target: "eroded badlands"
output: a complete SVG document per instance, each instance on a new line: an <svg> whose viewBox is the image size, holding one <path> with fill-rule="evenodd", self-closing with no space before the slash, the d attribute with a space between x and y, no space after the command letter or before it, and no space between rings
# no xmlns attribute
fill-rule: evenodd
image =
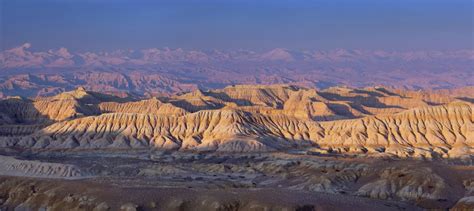
<svg viewBox="0 0 474 211"><path fill-rule="evenodd" d="M145 99L130 96L124 98L88 91L83 88L49 97L31 99L12 97L0 101L0 144L2 157L0 163L0 206L5 208L111 210L124 209L163 210L180 209L253 210L264 209L347 209L351 208L389 210L393 209L452 208L461 209L473 209L474 171L472 166L474 155L473 94L471 86L447 92L396 90L380 87L357 89L340 87L318 90L289 85L236 85L217 90L197 91L170 96ZM114 191L140 196L128 198L117 195Z"/></svg>

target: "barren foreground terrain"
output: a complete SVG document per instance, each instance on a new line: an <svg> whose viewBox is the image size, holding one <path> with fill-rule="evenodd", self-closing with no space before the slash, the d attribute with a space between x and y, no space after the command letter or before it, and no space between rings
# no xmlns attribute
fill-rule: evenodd
<svg viewBox="0 0 474 211"><path fill-rule="evenodd" d="M467 210L474 209L474 124L473 106L474 96L472 87L438 91L421 91L399 90L377 87L358 89L340 87L318 90L288 85L238 85L214 90L199 90L172 96L141 99L130 96L124 98L88 91L83 88L49 97L31 99L12 97L0 101L0 207L9 209L94 210L334 210L349 210L450 209Z"/></svg>

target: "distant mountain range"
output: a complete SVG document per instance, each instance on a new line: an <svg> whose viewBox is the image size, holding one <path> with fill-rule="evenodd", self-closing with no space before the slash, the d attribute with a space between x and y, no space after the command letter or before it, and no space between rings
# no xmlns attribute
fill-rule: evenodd
<svg viewBox="0 0 474 211"><path fill-rule="evenodd" d="M339 49L327 51L297 51L280 48L273 49L266 52L258 52L245 50L225 51L214 50L208 51L173 49L166 48L160 49L155 48L140 50L119 50L108 52L93 52L71 53L68 49L64 48L39 52L34 52L30 51L31 43L26 43L18 47L3 51L0 55L0 66L7 69L14 68L46 68L83 67L92 67L113 66L130 65L135 66L185 62L198 63L233 62L285 62L289 63L312 62L324 63L355 62L416 62L445 61L472 62L474 59L474 50L469 49L465 50L441 51L409 51L405 52L391 51L355 50L351 50Z"/></svg>
<svg viewBox="0 0 474 211"><path fill-rule="evenodd" d="M474 85L474 50L426 51L394 51L350 50L340 49L325 51L298 51L279 48L264 52L259 52L244 50L225 51L213 50L208 51L173 49L116 50L108 52L71 52L66 48L44 51L31 51L31 44L27 43L0 53L0 96L14 95L33 96L51 95L83 86L91 90L121 93L134 93L143 95L170 94L198 89L220 88L234 84L264 84L287 83L320 88L324 88L337 85L346 85L359 87L379 85L417 89L434 89L453 88Z"/></svg>

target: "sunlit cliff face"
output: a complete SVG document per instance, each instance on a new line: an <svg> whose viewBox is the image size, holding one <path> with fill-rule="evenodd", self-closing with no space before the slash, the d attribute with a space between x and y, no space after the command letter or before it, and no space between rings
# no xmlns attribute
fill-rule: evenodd
<svg viewBox="0 0 474 211"><path fill-rule="evenodd" d="M448 90L422 91L376 87L357 89L346 87L335 87L327 89L314 89L284 85L233 85L222 89L202 90L166 96L147 98L131 95L122 97L90 91L83 87L49 97L28 98L10 97L0 101L0 190L5 200L2 206L10 208L21 207L39 208L45 206L61 209L83 208L101 210L127 208L179 210L198 207L204 209L234 207L245 210L255 206L290 210L318 206L329 210L337 200L339 209L349 206L359 209L420 208L448 208L471 209L473 148L474 142L472 103L474 98L472 87ZM122 198L124 193L142 196ZM283 197L279 202L265 198Z"/></svg>
<svg viewBox="0 0 474 211"><path fill-rule="evenodd" d="M248 152L257 151L274 151L317 146L319 151L326 153L362 153L370 155L384 154L403 157L427 157L438 156L448 158L468 155L472 149L472 92L469 88L452 91L450 95L440 92L418 92L403 90L392 90L380 87L363 89L335 88L317 90L285 85L258 86L252 85L241 85L206 91L199 91L166 97L138 100L131 98L121 98L95 92L89 92L82 88L50 97L32 100L11 98L1 101L3 121L5 133L18 134L31 133L11 143L19 147L54 148L147 148L173 150ZM24 129L23 124L28 124L28 129Z"/></svg>

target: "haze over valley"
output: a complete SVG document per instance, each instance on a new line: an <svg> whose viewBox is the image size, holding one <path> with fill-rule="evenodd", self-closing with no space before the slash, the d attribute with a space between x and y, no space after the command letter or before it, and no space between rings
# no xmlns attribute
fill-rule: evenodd
<svg viewBox="0 0 474 211"><path fill-rule="evenodd" d="M93 91L107 92L122 95L128 93L150 96L161 94L173 94L201 89L201 90L214 89L236 84L293 84L313 88L325 88L344 85L351 87L384 86L417 90L422 89L447 89L474 85L473 67L474 51L470 50L434 51L375 51L361 50L295 51L278 48L264 52L258 52L245 50L227 51L212 50L208 51L169 49L122 50L95 53L91 52L79 53L71 52L64 48L42 51L31 51L31 44L27 43L0 53L0 96L13 96L18 95L30 97L41 96L49 96L81 86Z"/></svg>

